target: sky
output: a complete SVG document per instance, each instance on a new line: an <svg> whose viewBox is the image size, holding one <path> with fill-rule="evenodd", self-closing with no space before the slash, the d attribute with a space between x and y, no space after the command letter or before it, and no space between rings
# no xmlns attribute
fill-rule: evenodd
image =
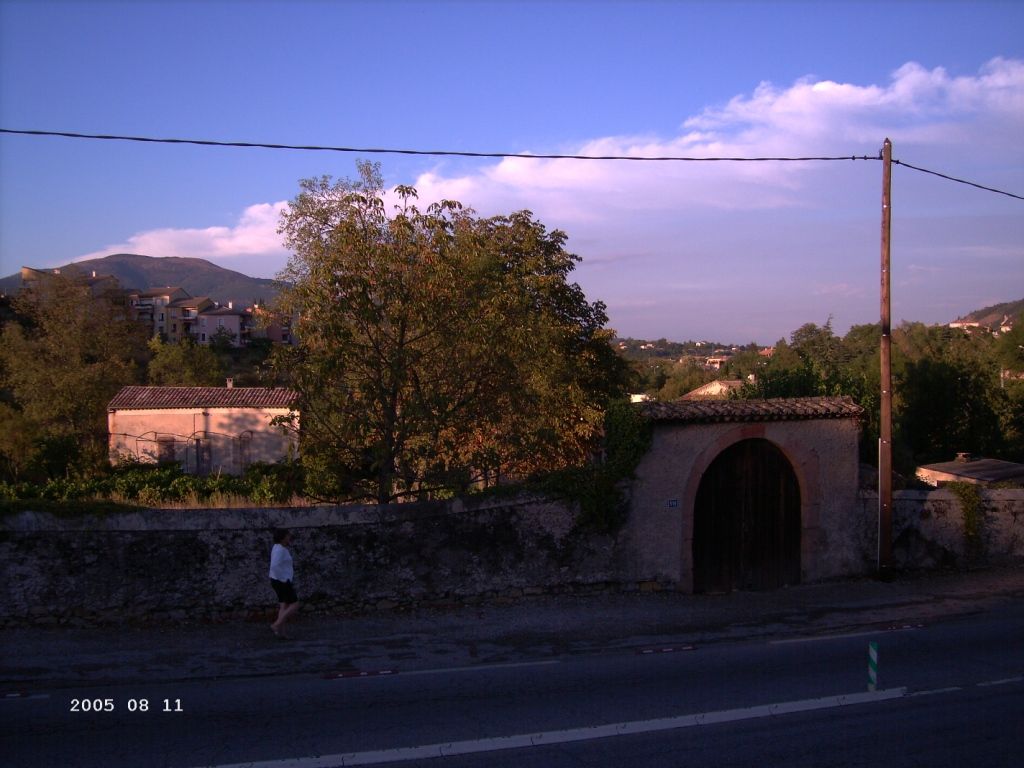
<svg viewBox="0 0 1024 768"><path fill-rule="evenodd" d="M716 157L870 157L866 160L727 163L464 158L148 144L0 134L0 275L121 252L196 257L257 277L274 277L288 262L276 224L303 177L356 177L356 160L378 160L387 185L413 184L422 203L455 198L486 216L528 209L550 229L562 229L580 262L573 275L590 300L606 303L610 328L633 338L772 344L806 323L831 323L836 333L879 319L882 144L889 137L897 161L1024 196L1024 2L890 1L886 2L458 1L99 1L0 0L0 128L345 147L543 154ZM1024 298L1024 201L896 165L892 170L892 312L894 321L945 323L980 307Z"/></svg>

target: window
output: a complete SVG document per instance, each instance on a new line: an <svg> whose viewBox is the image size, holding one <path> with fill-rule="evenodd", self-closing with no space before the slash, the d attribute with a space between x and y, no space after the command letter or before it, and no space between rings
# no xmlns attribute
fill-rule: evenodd
<svg viewBox="0 0 1024 768"><path fill-rule="evenodd" d="M251 462L251 442L252 436L251 432L245 432L237 437L234 442L235 460L236 468L239 473L243 473Z"/></svg>
<svg viewBox="0 0 1024 768"><path fill-rule="evenodd" d="M198 438L195 440L196 460L196 470L198 475L209 475L212 463L212 444L210 439L202 439Z"/></svg>

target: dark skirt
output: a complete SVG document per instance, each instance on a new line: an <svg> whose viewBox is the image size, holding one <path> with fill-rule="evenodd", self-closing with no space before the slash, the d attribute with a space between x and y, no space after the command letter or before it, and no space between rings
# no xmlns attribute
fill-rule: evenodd
<svg viewBox="0 0 1024 768"><path fill-rule="evenodd" d="M270 579L273 588L278 598L279 602L288 605L298 602L297 596L291 581L285 582L274 579Z"/></svg>

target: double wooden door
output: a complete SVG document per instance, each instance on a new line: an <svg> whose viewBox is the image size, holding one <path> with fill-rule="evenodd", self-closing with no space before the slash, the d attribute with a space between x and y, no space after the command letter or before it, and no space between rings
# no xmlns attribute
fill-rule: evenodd
<svg viewBox="0 0 1024 768"><path fill-rule="evenodd" d="M763 590L800 583L800 538L801 534L800 493L797 479L787 458L775 445L764 439L748 439L730 446L713 461L702 478L695 501L693 546L694 592L726 592L736 590Z"/></svg>

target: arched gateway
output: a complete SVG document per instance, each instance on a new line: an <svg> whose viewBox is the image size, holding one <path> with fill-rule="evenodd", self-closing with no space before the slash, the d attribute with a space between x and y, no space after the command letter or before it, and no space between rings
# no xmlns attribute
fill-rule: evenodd
<svg viewBox="0 0 1024 768"><path fill-rule="evenodd" d="M693 587L695 592L771 589L800 583L801 523L799 486L790 462L775 445L765 439L747 439L734 444L719 454L704 473L698 489L694 506L693 557Z"/></svg>
<svg viewBox="0 0 1024 768"><path fill-rule="evenodd" d="M652 425L651 447L638 466L631 494L631 512L624 535L630 544L632 569L637 581L675 587L684 591L721 591L735 589L764 589L858 573L863 569L863 543L865 524L858 507L858 437L863 410L848 398L799 398L770 400L686 400L642 404L640 408Z"/></svg>

